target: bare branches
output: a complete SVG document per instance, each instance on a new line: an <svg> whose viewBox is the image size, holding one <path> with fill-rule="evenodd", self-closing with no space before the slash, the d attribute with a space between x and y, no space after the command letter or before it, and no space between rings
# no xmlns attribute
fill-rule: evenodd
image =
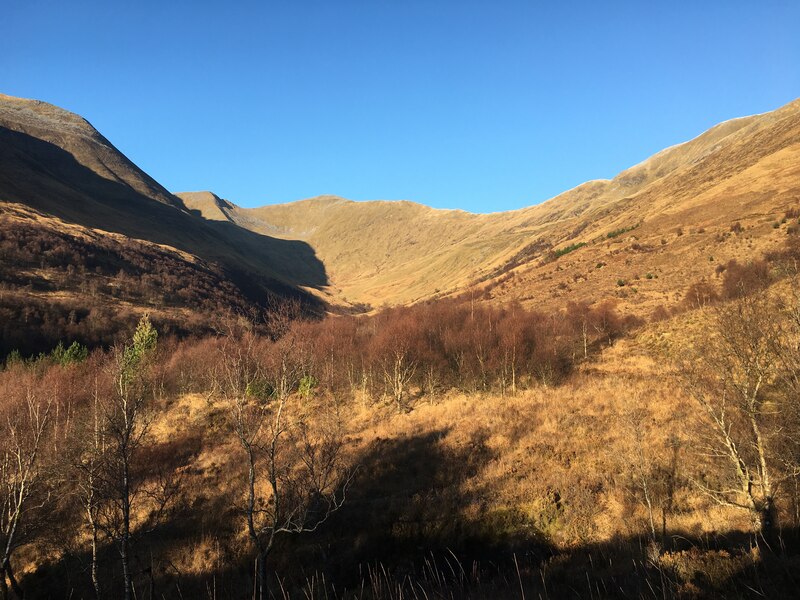
<svg viewBox="0 0 800 600"><path fill-rule="evenodd" d="M282 337L274 341L259 338L248 333L240 337L229 336L222 346L220 361L221 388L229 404L229 424L245 458L246 470L242 482L242 512L249 536L257 555L257 590L260 598L266 598L266 561L278 535L316 531L345 502L347 489L352 481L352 474L342 462L343 436L339 426L322 431L315 431L306 415L311 396L299 390L300 383L310 370L310 340L302 335L302 329L282 329ZM280 313L272 323L277 327L282 323Z"/></svg>
<svg viewBox="0 0 800 600"><path fill-rule="evenodd" d="M147 370L158 338L146 315L141 320L129 344L114 348L102 387L96 378L91 411L87 416L84 431L78 432L78 452L73 464L79 476L77 488L86 521L91 533L93 583L98 597L101 592L97 571L97 550L100 531L116 545L122 563L123 575L123 598L131 598L132 586L130 543L135 529L135 508L144 498L156 506L149 514L158 517L174 493L173 483L149 488L141 466L137 462L146 444L152 416L149 406L154 394Z"/></svg>
<svg viewBox="0 0 800 600"><path fill-rule="evenodd" d="M761 534L767 533L774 527L777 484L793 469L786 466L797 462L785 454L785 444L792 427L786 428L793 398L781 392L781 381L791 382L792 376L785 366L792 352L786 349L785 323L792 323L792 314L765 292L745 296L715 308L712 324L699 335L693 348L685 349L684 357L679 364L684 387L702 409L707 427L701 434L706 438L704 455L728 467L722 472L728 474L730 484L712 486L700 481L695 482L699 490L719 504L748 510Z"/></svg>
<svg viewBox="0 0 800 600"><path fill-rule="evenodd" d="M17 548L30 542L33 534L41 523L36 514L47 506L50 500L50 494L42 475L43 471L41 458L45 437L51 429L51 410L53 403L51 398L42 399L30 388L25 391L25 397L7 407L6 412L0 419L0 590L5 598L7 594L6 576L17 594L21 594L11 566L12 555Z"/></svg>

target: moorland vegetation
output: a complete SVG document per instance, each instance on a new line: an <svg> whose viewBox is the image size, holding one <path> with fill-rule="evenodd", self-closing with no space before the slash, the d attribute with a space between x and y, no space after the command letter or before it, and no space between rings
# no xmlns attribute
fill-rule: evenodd
<svg viewBox="0 0 800 600"><path fill-rule="evenodd" d="M795 282L796 244L790 238L784 250L748 264L729 263L717 280L692 283L680 304L657 311L650 322L618 314L613 305L572 302L552 313L484 303L469 295L381 311L371 316L307 317L299 303L275 300L258 314L232 311L212 324L213 333L190 336L161 335L146 315L122 341L89 349L69 339L46 354L8 353L0 378L3 407L0 482L1 597L353 597L357 598L631 596L673 597L775 595L793 589L800 519L800 404L800 289Z"/></svg>

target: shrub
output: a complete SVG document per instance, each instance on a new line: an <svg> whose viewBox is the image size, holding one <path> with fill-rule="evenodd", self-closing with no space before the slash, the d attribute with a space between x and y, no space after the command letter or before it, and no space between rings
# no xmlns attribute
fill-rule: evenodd
<svg viewBox="0 0 800 600"><path fill-rule="evenodd" d="M65 349L62 343L60 342L51 353L51 357L53 361L63 366L73 363L79 363L85 361L88 356L88 348L82 345L77 342L73 342L70 346Z"/></svg>
<svg viewBox="0 0 800 600"><path fill-rule="evenodd" d="M580 242L571 244L563 248L555 250L552 253L553 258L556 259L562 256L572 252L582 247L588 245L584 242Z"/></svg>
<svg viewBox="0 0 800 600"><path fill-rule="evenodd" d="M17 363L21 363L23 360L21 353L17 349L10 351L6 358L5 364L6 368L7 368Z"/></svg>
<svg viewBox="0 0 800 600"><path fill-rule="evenodd" d="M722 283L723 296L728 299L739 298L758 290L766 288L769 284L770 280L769 267L766 261L762 260L755 261L744 265L739 263L734 259L727 263Z"/></svg>
<svg viewBox="0 0 800 600"><path fill-rule="evenodd" d="M651 315L651 321L653 322L662 321L668 319L671 315L669 310L664 305L660 305L656 307Z"/></svg>
<svg viewBox="0 0 800 600"><path fill-rule="evenodd" d="M719 295L715 286L705 280L701 280L690 285L685 294L684 299L684 304L690 308L699 308L718 301Z"/></svg>
<svg viewBox="0 0 800 600"><path fill-rule="evenodd" d="M637 228L640 225L638 224L632 226L620 228L621 229L614 230L606 234L606 239L612 239L631 231Z"/></svg>
<svg viewBox="0 0 800 600"><path fill-rule="evenodd" d="M259 400L263 402L274 396L275 390L271 383L264 379L257 379L257 380L250 382L246 385L245 394L249 397Z"/></svg>
<svg viewBox="0 0 800 600"><path fill-rule="evenodd" d="M300 380L298 387L298 392L306 398L309 398L313 393L318 384L317 379L310 375L304 375Z"/></svg>

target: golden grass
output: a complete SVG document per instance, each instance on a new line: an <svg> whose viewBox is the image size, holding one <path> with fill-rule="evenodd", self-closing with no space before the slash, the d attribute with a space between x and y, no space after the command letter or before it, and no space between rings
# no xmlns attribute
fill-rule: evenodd
<svg viewBox="0 0 800 600"><path fill-rule="evenodd" d="M334 196L246 210L229 204L224 214L239 225L267 235L308 242L325 265L331 284L326 297L334 304L367 303L373 306L408 303L438 295L461 291L488 277L486 285L495 286L499 268L532 241L544 245L514 269L515 278L491 289L492 301L520 300L529 305L559 306L567 299L599 300L617 297L623 311L646 316L660 304L672 305L688 284L702 277L713 278L715 266L733 258L746 259L781 244L786 228L773 229L771 225L800 200L800 102L796 101L770 113L724 122L685 144L674 146L619 174L615 179L588 182L539 205L520 210L482 215L450 210L436 210L409 202L352 202ZM220 218L219 204L198 193L184 200L212 220ZM575 242L588 244L553 262L541 264L547 245L560 249ZM746 230L740 235L730 235L730 226L738 220ZM630 231L609 240L607 233L634 227Z"/></svg>
<svg viewBox="0 0 800 600"><path fill-rule="evenodd" d="M356 462L378 444L393 445L436 434L433 444L442 456L485 456L474 471L463 475L449 492L462 500L452 518L474 523L484 522L511 511L550 542L564 548L638 535L645 531L646 511L629 490L634 451L632 437L624 418L634 407L645 411L643 442L650 460L664 467L668 462L672 435L681 438L681 465L691 463L690 430L694 418L692 404L677 388L666 367L647 353L648 336L658 335L659 325L637 338L621 341L604 351L596 361L586 364L560 387L539 387L513 396L446 394L432 402L420 398L409 413L399 413L391 402L354 402L343 407L349 460ZM194 431L203 434L203 447L188 470L188 489L213 494L229 494L237 479L238 448L221 426L226 404L216 398L194 393L173 400L152 427L157 439L166 441ZM674 500L679 509L667 516L668 530L694 536L748 527L747 516L709 503L689 486L680 488ZM247 542L244 530L239 528L238 543L246 548ZM441 464L442 469L460 469L460 465ZM415 489L419 482L408 481L408 489Z"/></svg>

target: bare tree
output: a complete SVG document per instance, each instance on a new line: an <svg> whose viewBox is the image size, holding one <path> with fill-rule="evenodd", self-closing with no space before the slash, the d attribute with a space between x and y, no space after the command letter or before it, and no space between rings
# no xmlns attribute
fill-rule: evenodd
<svg viewBox="0 0 800 600"><path fill-rule="evenodd" d="M403 410L405 406L404 402L408 389L410 383L416 372L417 364L410 356L410 352L404 345L400 344L385 353L381 361L381 367L385 384L399 411Z"/></svg>
<svg viewBox="0 0 800 600"><path fill-rule="evenodd" d="M0 424L0 553L0 598L7 599L9 593L8 582L18 597L22 598L24 594L15 578L11 560L14 552L21 546L30 542L33 534L37 527L36 511L44 508L50 498L43 476L42 461L45 439L50 425L52 400L40 400L32 389L28 389L22 402L8 408Z"/></svg>
<svg viewBox="0 0 800 600"><path fill-rule="evenodd" d="M593 308L590 316L593 327L600 339L605 339L610 346L613 342L614 338L621 334L622 328L622 321L616 312L614 302L612 301L606 301Z"/></svg>
<svg viewBox="0 0 800 600"><path fill-rule="evenodd" d="M631 449L629 458L633 487L641 493L641 501L647 512L648 520L648 527L652 544L657 544L657 537L655 519L655 501L652 481L653 465L653 460L646 445L646 424L648 413L646 409L641 406L638 396L634 398L634 406L621 416L628 431L631 442Z"/></svg>
<svg viewBox="0 0 800 600"><path fill-rule="evenodd" d="M681 371L686 388L702 410L705 427L703 451L715 464L728 465L720 481L696 480L698 487L716 502L749 511L756 531L765 539L769 539L775 529L777 516L775 502L781 484L791 472L787 468L786 456L780 452L781 440L792 433L783 427L790 401L777 385L782 375L774 350L779 341L779 329L776 324L786 317L765 293L743 297L716 309L711 326L702 332L694 347L681 363Z"/></svg>
<svg viewBox="0 0 800 600"><path fill-rule="evenodd" d="M116 547L120 556L123 574L123 598L130 600L132 593L131 543L133 510L136 503L144 494L144 478L135 469L135 462L144 447L151 420L149 401L152 394L147 379L148 362L157 343L157 333L145 314L140 321L130 343L123 347L116 347L113 353L112 374L114 390L102 402L102 424L98 423L98 429L102 426L102 448L97 445L101 443L98 438L91 438L89 453L94 464L87 474L89 505L87 515L93 527L100 527Z"/></svg>
<svg viewBox="0 0 800 600"><path fill-rule="evenodd" d="M102 587L98 572L98 551L101 531L99 519L104 490L102 486L106 446L103 415L100 404L100 393L97 379L95 379L92 397L92 405L89 412L80 424L82 427L72 432L73 437L72 444L73 454L70 459L70 465L75 475L73 491L82 511L85 523L89 530L90 538L90 573L96 598L102 598Z"/></svg>
<svg viewBox="0 0 800 600"><path fill-rule="evenodd" d="M593 328L591 309L588 303L584 301L582 302L570 302L567 306L567 317L571 325L580 338L582 353L584 359L588 358L588 349L590 338L590 332Z"/></svg>
<svg viewBox="0 0 800 600"><path fill-rule="evenodd" d="M772 349L778 371L778 382L780 390L786 396L781 421L784 435L780 441L781 461L792 489L794 523L796 527L800 526L800 282L796 274L796 265L791 265L795 274L791 280L790 293L778 306L783 318L776 321L777 333L771 337Z"/></svg>
<svg viewBox="0 0 800 600"><path fill-rule="evenodd" d="M222 390L230 403L230 424L244 455L247 468L243 486L243 503L241 509L256 556L255 596L262 599L267 598L267 560L278 535L314 531L342 506L351 477L342 460L342 437L340 428L327 426L324 434L313 434L303 405L308 399L297 393L297 387L304 370L302 360L304 355L290 327L276 343L268 343L250 332L239 338L229 338L223 346L221 361Z"/></svg>
<svg viewBox="0 0 800 600"><path fill-rule="evenodd" d="M516 305L512 305L509 311L497 323L498 339L498 349L496 353L499 357L499 369L501 393L505 395L509 389L512 396L517 392L519 373L532 336L529 330L530 326L524 312Z"/></svg>
<svg viewBox="0 0 800 600"><path fill-rule="evenodd" d="M626 434L627 442L618 458L622 460L630 478L626 486L630 496L643 506L647 514L647 527L650 540L648 550L651 560L657 561L660 550L667 538L667 515L673 510L678 474L678 455L681 444L680 439L674 434L668 437L665 445L656 438L654 422L641 394L637 391L632 396L630 404L620 417L623 430ZM661 526L657 527L657 515L660 510Z"/></svg>
<svg viewBox="0 0 800 600"><path fill-rule="evenodd" d="M383 379L385 392L392 398L398 409L402 411L406 408L405 401L409 391L409 386L416 374L418 363L415 356L414 339L411 320L389 312L388 318L382 323L378 323L378 330L373 340L373 347L372 352L375 357Z"/></svg>

